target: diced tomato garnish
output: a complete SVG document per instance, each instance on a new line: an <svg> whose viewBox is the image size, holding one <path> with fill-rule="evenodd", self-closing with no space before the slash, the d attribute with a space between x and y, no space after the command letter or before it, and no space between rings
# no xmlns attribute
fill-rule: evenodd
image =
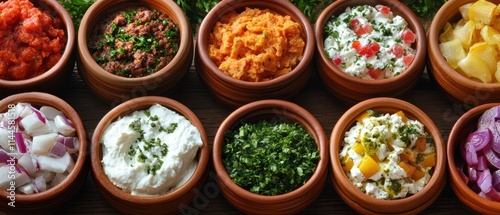
<svg viewBox="0 0 500 215"><path fill-rule="evenodd" d="M359 54L368 58L369 58L375 55L375 52L372 50L367 46L363 46L358 52L358 54Z"/></svg>
<svg viewBox="0 0 500 215"><path fill-rule="evenodd" d="M382 6L378 7L379 12L386 16L388 16L391 11L389 7L385 6Z"/></svg>
<svg viewBox="0 0 500 215"><path fill-rule="evenodd" d="M377 52L380 50L380 45L376 42L372 42L374 43L370 43L368 46L368 48L376 53Z"/></svg>
<svg viewBox="0 0 500 215"><path fill-rule="evenodd" d="M360 23L358 19L351 19L350 23L349 24L349 28L354 31L355 30L357 30L359 28L360 24Z"/></svg>
<svg viewBox="0 0 500 215"><path fill-rule="evenodd" d="M383 71L381 69L377 68L378 69L370 68L368 71L368 73L370 76L371 77L374 79L378 79L381 75Z"/></svg>
<svg viewBox="0 0 500 215"><path fill-rule="evenodd" d="M409 29L407 29L402 32L401 36L405 44L411 44L415 42L416 38L415 34Z"/></svg>
<svg viewBox="0 0 500 215"><path fill-rule="evenodd" d="M364 25L361 27L357 27L359 28L355 30L356 35L360 36L364 34L371 33L373 31L373 27L369 24L368 23Z"/></svg>
<svg viewBox="0 0 500 215"><path fill-rule="evenodd" d="M395 58L399 58L403 57L404 51L404 49L402 45L398 44L394 44L391 49L391 52L397 57Z"/></svg>
<svg viewBox="0 0 500 215"><path fill-rule="evenodd" d="M359 52L359 50L360 50L362 46L360 41L357 40L353 42L351 46L353 48L357 51Z"/></svg>
<svg viewBox="0 0 500 215"><path fill-rule="evenodd" d="M342 57L338 54L337 54L333 56L332 60L334 64L338 66L339 65L342 63Z"/></svg>
<svg viewBox="0 0 500 215"><path fill-rule="evenodd" d="M412 62L414 58L414 55L413 54L409 54L405 56L404 56L403 60L406 66L409 66Z"/></svg>

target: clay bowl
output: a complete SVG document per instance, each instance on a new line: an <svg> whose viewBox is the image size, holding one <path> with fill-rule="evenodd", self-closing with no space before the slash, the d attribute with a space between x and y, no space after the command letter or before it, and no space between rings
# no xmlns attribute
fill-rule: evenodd
<svg viewBox="0 0 500 215"><path fill-rule="evenodd" d="M424 29L418 17L405 5L399 1L385 0L378 0L374 1L366 0L339 0L334 2L321 12L315 24L316 50L315 61L317 65L318 76L328 91L345 103L352 104L371 98L384 96L385 97L400 97L415 87L424 70L427 49L426 34ZM416 35L416 42L412 44L412 48L416 50L415 58L406 71L399 75L388 79L370 80L363 79L352 76L344 72L337 66L332 61L324 52L324 41L326 37L324 34L324 27L332 16L338 16L344 12L347 7L354 7L360 5L372 5L370 6L383 5L388 6L394 14L403 17L407 22L409 27Z"/></svg>
<svg viewBox="0 0 500 215"><path fill-rule="evenodd" d="M223 103L233 107L237 107L250 102L265 99L286 99L292 96L301 90L307 82L312 72L312 66L311 62L314 54L314 33L310 23L306 16L290 2L286 1L275 1L271 0L255 1L225 0L216 5L207 15L201 24L199 29L195 54L195 61L196 71L214 97ZM271 80L259 82L252 82L235 79L221 72L211 59L209 55L209 37L216 23L225 15L232 11L241 12L247 7L252 8L265 9L267 8L280 15L288 15L301 26L301 36L305 43L302 59L291 72Z"/></svg>
<svg viewBox="0 0 500 215"><path fill-rule="evenodd" d="M415 214L422 211L434 202L441 192L446 182L446 151L444 142L438 129L432 120L421 110L417 107L405 101L393 98L383 97L379 97L360 102L352 107L342 115L333 128L330 140L330 158L332 169L332 183L334 188L341 198L355 211L362 214L400 214L404 213ZM346 131L356 124L356 119L368 110L373 110L382 113L394 113L400 110L404 112L407 118L419 121L424 124L427 133L433 138L436 150L436 164L428 184L419 192L414 195L401 199L389 200L378 199L364 193L354 186L345 174L341 164L339 155Z"/></svg>
<svg viewBox="0 0 500 215"><path fill-rule="evenodd" d="M87 11L83 17L78 32L78 70L81 76L93 93L106 102L114 104L118 104L131 98L149 95L160 95L174 92L178 87L185 74L189 69L192 63L193 53L193 41L192 30L188 21L185 15L175 2L171 1L157 1L153 0L135 1L117 0L119 1L96 1ZM177 25L180 33L180 43L177 53L170 63L155 73L142 77L128 78L112 74L108 72L98 65L91 55L88 48L88 39L92 33L94 28L105 15L128 7L145 5L157 10L165 12Z"/></svg>
<svg viewBox="0 0 500 215"><path fill-rule="evenodd" d="M0 96L8 96L16 93L32 91L53 92L65 85L66 82L75 65L75 55L73 53L76 36L72 19L64 7L61 6L57 1L43 0L37 0L35 1L30 1L37 7L48 11L55 16L60 18L64 25L64 29L67 40L64 50L59 61L50 69L44 73L28 79L22 80L8 80L0 79Z"/></svg>
<svg viewBox="0 0 500 215"><path fill-rule="evenodd" d="M271 99L252 102L237 109L233 112L223 121L218 129L214 139L212 156L214 168L217 176L216 180L224 197L229 203L242 212L249 214L293 214L297 213L312 203L318 196L321 192L327 179L328 153L325 133L318 121L308 111L297 105L288 101ZM302 186L290 192L273 196L267 195L262 195L251 192L233 182L225 168L222 159L222 149L225 143L224 136L227 131L238 128L241 124L242 120L249 122L254 122L262 120L267 120L271 121L278 120L285 122L301 124L313 137L318 145L320 157L316 170L309 180Z"/></svg>
<svg viewBox="0 0 500 215"><path fill-rule="evenodd" d="M500 83L485 83L465 77L451 67L443 56L439 48L439 36L446 22L455 23L460 19L459 7L467 3L471 3L476 2L473 0L456 0L458 1L447 2L438 10L428 30L428 56L427 63L434 81L446 97L452 102L464 103L473 107L482 104L500 101ZM500 1L496 0L491 0L491 2L499 5Z"/></svg>
<svg viewBox="0 0 500 215"><path fill-rule="evenodd" d="M492 107L500 105L500 103L490 103L486 104L480 105L468 111L457 120L452 129L448 138L447 149L448 169L450 177L450 186L462 203L475 212L482 214L494 214L500 211L500 202L491 201L485 198L480 196L469 187L462 176L461 171L458 167L459 162L466 165L466 161L462 159L459 149L462 143L467 139L468 135L477 129L478 121L481 116L484 112Z"/></svg>
<svg viewBox="0 0 500 215"><path fill-rule="evenodd" d="M92 137L91 154L91 167L94 180L100 192L109 204L121 213L128 214L170 214L179 213L184 206L191 204L193 200L202 188L207 177L209 169L207 166L209 162L210 150L206 133L201 122L193 112L189 108L174 100L165 97L153 96L146 96L132 99L117 106L110 111L101 119L96 128ZM101 164L102 156L102 147L101 138L107 126L120 117L132 113L133 111L146 109L154 104L159 104L187 118L200 132L203 143L202 147L198 149L197 158L198 163L194 173L190 179L182 186L166 194L154 196L145 196L133 195L120 189L112 183L105 173Z"/></svg>
<svg viewBox="0 0 500 215"><path fill-rule="evenodd" d="M12 95L5 98L0 101L0 112L3 113L7 111L10 104L16 104L21 102L30 103L37 108L44 105L51 106L63 112L66 117L72 121L76 129L76 134L79 140L79 145L78 158L76 159L74 168L68 176L59 184L43 192L32 194L25 194L15 193L15 207L12 207L7 204L12 201L9 198L10 192L0 187L0 198L1 204L0 209L9 213L45 213L50 212L50 209L62 204L71 198L82 186L85 181L88 171L89 165L87 157L88 153L86 132L82 120L76 111L67 103L63 100L50 94L37 92L29 92L27 93L21 93Z"/></svg>

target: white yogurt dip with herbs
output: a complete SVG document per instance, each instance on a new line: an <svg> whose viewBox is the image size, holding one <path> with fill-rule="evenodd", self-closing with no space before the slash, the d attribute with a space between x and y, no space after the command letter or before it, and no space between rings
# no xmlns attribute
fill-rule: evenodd
<svg viewBox="0 0 500 215"><path fill-rule="evenodd" d="M202 145L201 135L196 127L192 125L190 121L183 116L156 103L146 110L136 111L113 122L106 129L101 140L103 155L101 162L105 173L114 185L133 195L160 195L170 192L183 185L193 174L197 164L195 158L198 150Z"/></svg>

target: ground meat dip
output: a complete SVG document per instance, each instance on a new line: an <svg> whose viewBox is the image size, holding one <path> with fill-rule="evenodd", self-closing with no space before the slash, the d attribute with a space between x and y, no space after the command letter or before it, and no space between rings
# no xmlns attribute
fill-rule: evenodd
<svg viewBox="0 0 500 215"><path fill-rule="evenodd" d="M141 6L142 7L133 7L113 13L103 19L96 27L92 35L89 39L89 49L93 57L99 65L107 71L113 74L125 77L141 77L149 75L159 70L168 64L174 57L178 50L180 40L179 31L177 26L168 15L160 11Z"/></svg>
<svg viewBox="0 0 500 215"><path fill-rule="evenodd" d="M64 30L64 24L61 19L48 12L34 6L30 1L24 0L9 0L7 1L0 1L0 79L11 80L22 80L31 78L39 75L47 71L55 65L61 57L64 50L67 39Z"/></svg>

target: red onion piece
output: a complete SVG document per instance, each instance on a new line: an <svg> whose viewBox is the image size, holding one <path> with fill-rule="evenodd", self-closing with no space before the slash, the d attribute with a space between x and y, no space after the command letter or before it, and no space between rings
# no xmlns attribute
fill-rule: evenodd
<svg viewBox="0 0 500 215"><path fill-rule="evenodd" d="M493 150L498 153L500 153L500 121L495 121L495 122L491 128L490 126L490 130L493 131L493 130L496 131L496 136L493 137L491 142L490 145Z"/></svg>
<svg viewBox="0 0 500 215"><path fill-rule="evenodd" d="M492 148L488 146L484 148L483 151L486 157L490 164L497 168L497 169L500 168L500 155L499 155L491 149Z"/></svg>
<svg viewBox="0 0 500 215"><path fill-rule="evenodd" d="M478 156L478 163L476 168L478 171L482 171L488 169L488 161L485 155L483 154Z"/></svg>
<svg viewBox="0 0 500 215"><path fill-rule="evenodd" d="M468 136L467 140L465 144L472 144L476 151L480 151L481 150L490 143L492 134L491 133L490 129L482 127L470 134Z"/></svg>
<svg viewBox="0 0 500 215"><path fill-rule="evenodd" d="M476 169L472 167L469 167L468 170L468 174L469 178L468 176L470 182L476 182L478 179L478 173Z"/></svg>
<svg viewBox="0 0 500 215"><path fill-rule="evenodd" d="M27 151L27 149L25 143L25 138L24 138L22 133L18 132L15 132L14 135L15 142L19 153L26 153Z"/></svg>
<svg viewBox="0 0 500 215"><path fill-rule="evenodd" d="M0 163L10 164L8 163L13 160L12 159L13 157L15 162L17 165L17 158L10 156L7 152L2 149L0 149Z"/></svg>
<svg viewBox="0 0 500 215"><path fill-rule="evenodd" d="M492 178L491 174L489 170L487 170L479 172L478 177L477 184L481 190L482 191L485 193L491 189L492 187Z"/></svg>
<svg viewBox="0 0 500 215"><path fill-rule="evenodd" d="M500 170L495 170L497 171L492 172L492 186L498 191L500 191Z"/></svg>
<svg viewBox="0 0 500 215"><path fill-rule="evenodd" d="M41 121L45 124L46 124L46 117L42 114L44 113L42 113L38 110L36 108L32 108L32 110L37 116L40 120Z"/></svg>
<svg viewBox="0 0 500 215"><path fill-rule="evenodd" d="M466 144L465 147L466 147L465 152L466 150L466 154L465 156L468 166L473 166L475 167L477 165L478 161L477 153L473 145L471 144Z"/></svg>
<svg viewBox="0 0 500 215"><path fill-rule="evenodd" d="M478 128L484 126L489 127L494 124L494 122L498 119L500 119L500 108L498 105L487 110L483 113L479 119L478 124Z"/></svg>
<svg viewBox="0 0 500 215"><path fill-rule="evenodd" d="M66 146L58 142L57 141L51 149L49 153L49 155L51 155L55 157L60 157L64 156L67 152Z"/></svg>

